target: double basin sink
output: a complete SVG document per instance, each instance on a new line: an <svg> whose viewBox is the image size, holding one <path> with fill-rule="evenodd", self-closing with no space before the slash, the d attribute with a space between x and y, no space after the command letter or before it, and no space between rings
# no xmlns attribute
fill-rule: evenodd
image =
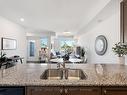
<svg viewBox="0 0 127 95"><path fill-rule="evenodd" d="M84 80L88 77L87 76L83 71L84 70L78 69L46 69L42 74L40 77L41 79L50 80L64 80L62 79L71 80Z"/></svg>

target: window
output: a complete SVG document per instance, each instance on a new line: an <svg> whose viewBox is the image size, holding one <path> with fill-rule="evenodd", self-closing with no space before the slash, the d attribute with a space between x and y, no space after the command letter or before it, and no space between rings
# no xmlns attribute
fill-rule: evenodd
<svg viewBox="0 0 127 95"><path fill-rule="evenodd" d="M60 42L60 47L61 51L66 52L72 52L75 45L75 41L74 40L66 39L61 39Z"/></svg>
<svg viewBox="0 0 127 95"><path fill-rule="evenodd" d="M48 38L46 37L42 38L41 39L41 48L47 48L48 44Z"/></svg>
<svg viewBox="0 0 127 95"><path fill-rule="evenodd" d="M75 41L73 40L62 40L61 39L60 44L61 47L65 45L65 44L71 47L73 47L75 43Z"/></svg>

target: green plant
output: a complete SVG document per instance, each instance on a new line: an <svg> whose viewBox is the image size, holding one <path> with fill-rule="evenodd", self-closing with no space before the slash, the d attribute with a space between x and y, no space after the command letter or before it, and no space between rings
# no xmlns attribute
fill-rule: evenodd
<svg viewBox="0 0 127 95"><path fill-rule="evenodd" d="M73 47L71 46L70 46L65 42L63 46L61 46L61 50L65 50L63 51L67 54L69 54L73 51Z"/></svg>
<svg viewBox="0 0 127 95"><path fill-rule="evenodd" d="M6 53L3 53L1 50L0 59L6 58Z"/></svg>
<svg viewBox="0 0 127 95"><path fill-rule="evenodd" d="M81 56L84 57L86 52L84 48L81 48Z"/></svg>
<svg viewBox="0 0 127 95"><path fill-rule="evenodd" d="M112 47L113 52L116 52L114 53L118 55L118 57L123 57L121 56L127 55L127 44L119 42L120 43L116 43L114 47Z"/></svg>

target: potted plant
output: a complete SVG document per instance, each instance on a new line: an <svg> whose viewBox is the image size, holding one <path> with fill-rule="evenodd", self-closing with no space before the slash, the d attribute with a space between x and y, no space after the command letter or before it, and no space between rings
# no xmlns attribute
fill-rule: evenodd
<svg viewBox="0 0 127 95"><path fill-rule="evenodd" d="M85 53L85 49L83 47L81 50L81 57L84 57L86 52Z"/></svg>
<svg viewBox="0 0 127 95"><path fill-rule="evenodd" d="M1 50L0 57L0 62L2 62L6 61L6 53L3 53Z"/></svg>
<svg viewBox="0 0 127 95"><path fill-rule="evenodd" d="M86 52L83 46L81 49L81 55L80 55L84 63L85 59L85 56Z"/></svg>
<svg viewBox="0 0 127 95"><path fill-rule="evenodd" d="M125 59L124 55L127 55L127 44L119 42L120 43L116 43L114 47L112 47L113 53L114 51L117 56L118 54L119 59L119 63L125 64Z"/></svg>

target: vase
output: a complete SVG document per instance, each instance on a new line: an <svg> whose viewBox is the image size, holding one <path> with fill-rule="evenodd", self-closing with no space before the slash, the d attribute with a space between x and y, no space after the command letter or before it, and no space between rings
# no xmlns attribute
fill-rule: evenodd
<svg viewBox="0 0 127 95"><path fill-rule="evenodd" d="M119 57L119 64L125 64L125 58L126 57L123 56Z"/></svg>

